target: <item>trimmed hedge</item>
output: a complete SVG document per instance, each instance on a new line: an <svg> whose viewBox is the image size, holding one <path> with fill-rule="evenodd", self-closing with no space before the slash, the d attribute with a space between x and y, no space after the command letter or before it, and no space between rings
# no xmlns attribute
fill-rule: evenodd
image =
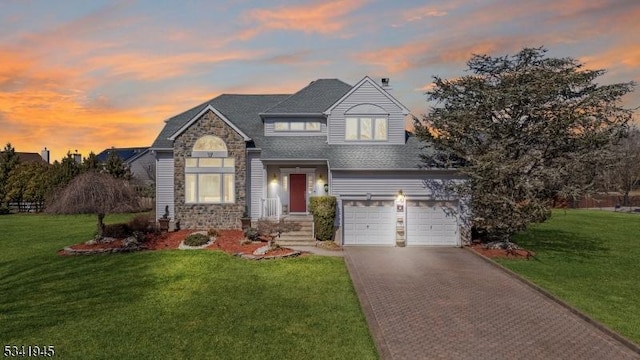
<svg viewBox="0 0 640 360"><path fill-rule="evenodd" d="M310 197L310 211L314 217L315 238L320 241L327 241L333 239L334 231L334 225L336 214L337 198L332 196L316 196L314 197Z"/></svg>

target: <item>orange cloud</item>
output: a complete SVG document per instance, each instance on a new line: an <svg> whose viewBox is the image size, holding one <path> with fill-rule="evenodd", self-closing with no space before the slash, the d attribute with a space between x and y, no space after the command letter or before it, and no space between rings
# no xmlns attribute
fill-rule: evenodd
<svg viewBox="0 0 640 360"><path fill-rule="evenodd" d="M245 14L247 21L259 23L258 27L245 30L241 35L242 38L247 39L255 36L263 31L270 30L279 30L300 31L306 33L335 34L342 32L349 22L347 15L363 6L366 0L335 0L327 2L320 2L308 5L304 5L287 7L282 7L274 9L255 9L251 10Z"/></svg>
<svg viewBox="0 0 640 360"><path fill-rule="evenodd" d="M491 54L504 51L511 52L519 50L524 40L520 38L512 38L506 37L493 40L461 42L456 45L452 45L445 39L440 39L411 42L403 45L384 48L373 51L354 54L353 58L359 62L380 67L390 74L395 74L417 68L447 64L463 64L470 59L473 54Z"/></svg>
<svg viewBox="0 0 640 360"><path fill-rule="evenodd" d="M213 64L230 61L243 60L249 60L261 55L261 51L249 50L241 50L237 51L229 50L225 50L213 53L200 53L196 52L172 54L167 55L161 54L127 53L114 54L91 58L86 61L91 70L98 70L105 69L113 76L126 76L130 78L141 80L155 80L172 78L189 73L193 73L195 68L202 66L209 66Z"/></svg>

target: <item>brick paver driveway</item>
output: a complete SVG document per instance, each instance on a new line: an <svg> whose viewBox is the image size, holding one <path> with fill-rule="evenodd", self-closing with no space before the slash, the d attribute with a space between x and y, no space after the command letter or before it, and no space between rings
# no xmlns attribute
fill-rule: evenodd
<svg viewBox="0 0 640 360"><path fill-rule="evenodd" d="M382 359L640 359L640 355L595 326L521 282L464 249L446 248L394 248L350 247L345 249L347 264L374 339Z"/></svg>

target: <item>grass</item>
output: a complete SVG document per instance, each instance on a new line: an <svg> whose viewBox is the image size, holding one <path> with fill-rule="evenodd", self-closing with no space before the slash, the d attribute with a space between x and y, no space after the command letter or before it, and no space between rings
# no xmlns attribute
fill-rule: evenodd
<svg viewBox="0 0 640 360"><path fill-rule="evenodd" d="M338 258L316 257L258 262L242 260L220 252L204 251L153 251L111 255L64 257L56 255L56 251L68 245L88 240L94 232L96 216L7 215L0 218L0 345L54 345L57 356L66 359L173 358L220 359L364 359L378 358L343 260ZM107 222L116 222L128 219L126 215L108 217Z"/></svg>
<svg viewBox="0 0 640 360"><path fill-rule="evenodd" d="M556 210L548 222L533 225L525 232L514 237L514 242L536 253L534 260L527 261L509 260L497 260L503 265L541 286L598 321L604 324L640 345L640 268L640 214L619 213L597 210Z"/></svg>

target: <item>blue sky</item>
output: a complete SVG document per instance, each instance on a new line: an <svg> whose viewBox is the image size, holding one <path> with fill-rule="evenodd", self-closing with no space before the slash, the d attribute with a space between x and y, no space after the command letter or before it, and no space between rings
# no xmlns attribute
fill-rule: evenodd
<svg viewBox="0 0 640 360"><path fill-rule="evenodd" d="M424 93L435 75L450 79L463 74L471 54L507 55L515 53L524 47L546 46L550 56L577 58L590 68L605 68L609 72L599 80L604 83L640 80L640 2L634 0L580 1L449 0L445 1L232 1L0 1L0 144L11 142L18 151L37 152L46 145L52 152L52 159L59 159L68 151L77 150L86 156L91 150L97 153L108 147L149 146L163 125L163 120L222 93L292 93L318 78L338 78L353 85L364 76L390 77L394 95L418 116L429 111ZM640 89L625 98L627 107L640 107Z"/></svg>

